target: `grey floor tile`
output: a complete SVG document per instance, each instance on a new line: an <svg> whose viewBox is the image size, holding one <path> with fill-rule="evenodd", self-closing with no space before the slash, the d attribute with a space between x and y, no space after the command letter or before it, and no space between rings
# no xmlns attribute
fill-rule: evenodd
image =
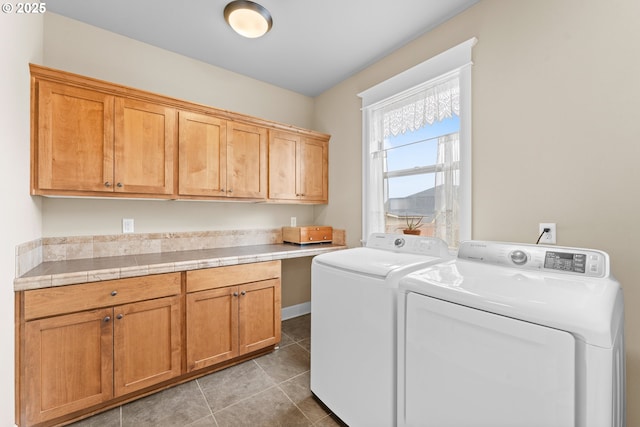
<svg viewBox="0 0 640 427"><path fill-rule="evenodd" d="M310 326L311 314L305 315L286 320L282 322L282 331L296 341L299 341L303 339L310 338Z"/></svg>
<svg viewBox="0 0 640 427"><path fill-rule="evenodd" d="M203 395L195 381L191 381L160 392L122 406L122 427L167 427L184 426L202 418L211 413Z"/></svg>
<svg viewBox="0 0 640 427"><path fill-rule="evenodd" d="M226 409L213 413L218 423L219 427L268 427L283 426L287 427L310 426L311 422L304 415L287 397L278 387L273 387Z"/></svg>
<svg viewBox="0 0 640 427"><path fill-rule="evenodd" d="M310 354L298 345L290 345L278 349L273 352L255 359L256 363L277 383L290 379L310 369Z"/></svg>
<svg viewBox="0 0 640 427"><path fill-rule="evenodd" d="M197 381L212 411L217 411L233 404L241 400L265 390L273 386L275 382L252 360L245 362L197 379Z"/></svg>
<svg viewBox="0 0 640 427"><path fill-rule="evenodd" d="M215 420L212 414L184 426L185 427L217 427L218 425Z"/></svg>
<svg viewBox="0 0 640 427"><path fill-rule="evenodd" d="M349 427L344 423L339 419L339 418L332 414L318 421L313 424L314 427Z"/></svg>
<svg viewBox="0 0 640 427"><path fill-rule="evenodd" d="M121 411L120 407L118 407L102 413L69 425L69 427L121 427Z"/></svg>
<svg viewBox="0 0 640 427"><path fill-rule="evenodd" d="M295 340L284 332L285 331L282 331L281 338L281 340L279 344L279 347L282 347L296 343L295 342Z"/></svg>
<svg viewBox="0 0 640 427"><path fill-rule="evenodd" d="M297 376L292 379L280 384L280 387L284 392L305 415L308 418L313 422L319 421L330 413L328 409L315 398L311 392L310 387L310 376L308 371L302 374Z"/></svg>
<svg viewBox="0 0 640 427"><path fill-rule="evenodd" d="M310 352L311 350L311 343L310 338L306 338L297 342L297 344L304 348L306 351Z"/></svg>

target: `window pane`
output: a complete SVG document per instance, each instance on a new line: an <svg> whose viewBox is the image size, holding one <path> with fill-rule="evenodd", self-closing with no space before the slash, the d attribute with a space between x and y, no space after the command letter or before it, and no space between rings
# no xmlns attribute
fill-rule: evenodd
<svg viewBox="0 0 640 427"><path fill-rule="evenodd" d="M436 231L435 213L435 170L438 160L438 139L445 135L459 132L459 116L441 122L393 137L386 138L384 142L385 150L383 194L384 194L384 223L386 232L399 232L407 227L407 222L415 222L420 221L420 235L434 236ZM452 224L455 228L458 224Z"/></svg>
<svg viewBox="0 0 640 427"><path fill-rule="evenodd" d="M437 157L437 139L432 139L401 146L396 148L386 150L387 154L387 171L393 171L431 165L435 165Z"/></svg>
<svg viewBox="0 0 640 427"><path fill-rule="evenodd" d="M435 173L432 173L390 178L386 179L385 185L388 190L385 199L385 211L389 214L397 216L423 216L425 220L429 221L432 219L435 207L435 194L434 190L435 178Z"/></svg>

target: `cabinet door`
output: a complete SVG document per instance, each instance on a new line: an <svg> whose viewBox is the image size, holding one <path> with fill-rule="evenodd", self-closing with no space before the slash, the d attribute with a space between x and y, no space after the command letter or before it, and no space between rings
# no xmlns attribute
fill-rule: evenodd
<svg viewBox="0 0 640 427"><path fill-rule="evenodd" d="M114 97L103 93L40 80L37 91L37 124L32 131L37 134L33 165L34 175L32 182L33 190L70 190L112 192L113 188L104 184L113 182L113 137L114 115Z"/></svg>
<svg viewBox="0 0 640 427"><path fill-rule="evenodd" d="M114 390L115 396L120 396L172 378L181 374L181 319L180 296L172 296L114 307Z"/></svg>
<svg viewBox="0 0 640 427"><path fill-rule="evenodd" d="M58 316L26 322L24 343L25 365L25 390L21 400L26 403L26 425L31 425L76 411L109 400L113 392L113 342L112 309L108 308Z"/></svg>
<svg viewBox="0 0 640 427"><path fill-rule="evenodd" d="M189 372L232 359L238 355L238 286L229 287L191 293L187 295L186 309L187 313L186 320L187 371Z"/></svg>
<svg viewBox="0 0 640 427"><path fill-rule="evenodd" d="M225 196L226 178L226 121L210 116L186 112L179 112L179 195Z"/></svg>
<svg viewBox="0 0 640 427"><path fill-rule="evenodd" d="M298 171L299 192L304 200L328 203L328 142L309 138L303 138L300 147L298 158Z"/></svg>
<svg viewBox="0 0 640 427"><path fill-rule="evenodd" d="M173 181L175 138L175 110L161 105L122 98L115 98L115 161L114 166L115 192L158 194L171 194L173 190Z"/></svg>
<svg viewBox="0 0 640 427"><path fill-rule="evenodd" d="M296 200L299 195L299 191L297 187L297 152L300 141L299 135L282 132L276 132L272 131L269 136L268 157L268 174L269 178L268 187L268 195L270 199L275 199Z"/></svg>
<svg viewBox="0 0 640 427"><path fill-rule="evenodd" d="M227 196L239 198L266 198L267 176L267 129L228 121L227 126Z"/></svg>
<svg viewBox="0 0 640 427"><path fill-rule="evenodd" d="M243 355L278 343L281 338L281 288L279 278L239 286L240 291L239 316L239 354Z"/></svg>

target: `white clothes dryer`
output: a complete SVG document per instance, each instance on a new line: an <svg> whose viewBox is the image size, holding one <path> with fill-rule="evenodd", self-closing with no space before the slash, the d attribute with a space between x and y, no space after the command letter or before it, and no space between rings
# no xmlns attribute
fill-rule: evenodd
<svg viewBox="0 0 640 427"><path fill-rule="evenodd" d="M607 253L595 250L493 242L470 241L461 243L458 258L411 273L401 280L399 289L398 402L398 426L483 427L625 427L625 372L623 295L620 285L610 274L610 263Z"/></svg>
<svg viewBox="0 0 640 427"><path fill-rule="evenodd" d="M397 285L400 278L411 271L451 258L446 242L436 238L396 234L373 233L365 246L315 256L312 264L311 300L311 391L337 416L351 427L395 426L396 382Z"/></svg>

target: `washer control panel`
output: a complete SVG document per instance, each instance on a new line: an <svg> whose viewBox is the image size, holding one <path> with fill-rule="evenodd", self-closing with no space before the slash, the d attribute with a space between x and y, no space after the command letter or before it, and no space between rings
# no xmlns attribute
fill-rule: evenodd
<svg viewBox="0 0 640 427"><path fill-rule="evenodd" d="M609 256L605 252L589 249L510 243L477 241L467 241L461 243L458 253L458 258L471 261L482 262L523 269L542 271L552 271L590 277L608 277L610 268Z"/></svg>
<svg viewBox="0 0 640 427"><path fill-rule="evenodd" d="M367 241L366 247L397 252L420 254L432 256L444 257L449 256L448 245L441 239L433 237L397 234L385 233L372 233Z"/></svg>

